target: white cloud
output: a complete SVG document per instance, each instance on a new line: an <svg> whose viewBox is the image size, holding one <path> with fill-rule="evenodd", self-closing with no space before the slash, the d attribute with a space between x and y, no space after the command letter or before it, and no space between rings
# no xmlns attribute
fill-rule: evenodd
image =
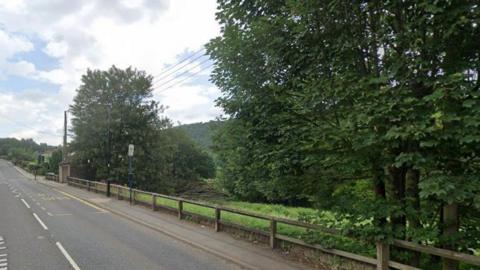
<svg viewBox="0 0 480 270"><path fill-rule="evenodd" d="M114 1L94 0L87 2L80 0L53 0L49 1L37 0L29 1L16 1L8 5L0 4L0 24L10 33L22 33L17 36L8 35L0 29L0 60L11 57L19 52L34 49L33 44L24 37L34 37L42 39L47 45L43 48L36 48L57 59L59 66L53 70L35 70L35 63L24 62L15 64L15 74L32 77L58 85L59 91L52 98L64 108L70 103L80 82L81 75L89 68L105 69L113 65L122 68L132 66L146 71L151 74L158 74L169 64L177 63L179 54L195 51L219 33L219 26L215 20L216 0L171 0L156 0ZM211 85L191 84L185 87L185 83L155 96L161 103L170 107L166 114L174 120L186 123L209 120L220 114L220 110L214 107L214 101L219 91ZM8 37L8 47L2 43L2 34ZM0 75L5 72L5 67L0 65ZM32 123L33 119L24 119L28 123ZM17 105L13 110L20 110ZM8 49L6 54L4 47Z"/></svg>
<svg viewBox="0 0 480 270"><path fill-rule="evenodd" d="M52 144L58 144L61 137L62 115L63 106L57 103L55 99L55 94L49 94L41 90L36 89L34 90L26 90L19 93L8 93L0 92L0 119L0 132L6 136L20 138L32 138L38 141L46 142Z"/></svg>
<svg viewBox="0 0 480 270"><path fill-rule="evenodd" d="M66 42L62 41L61 42L51 41L53 42L49 42L43 51L48 55L57 58L59 58L66 55L68 51L68 45Z"/></svg>
<svg viewBox="0 0 480 270"><path fill-rule="evenodd" d="M222 113L221 109L214 106L214 98L220 95L219 90L215 87L205 87L190 85L183 85L160 92L159 90L154 94L156 99L160 101L163 105L167 106L165 113L166 115L176 121L186 124L186 123L203 122L214 119Z"/></svg>

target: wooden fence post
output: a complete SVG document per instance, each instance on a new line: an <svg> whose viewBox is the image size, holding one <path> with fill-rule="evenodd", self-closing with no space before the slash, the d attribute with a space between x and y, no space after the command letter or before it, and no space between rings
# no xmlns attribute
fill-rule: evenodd
<svg viewBox="0 0 480 270"><path fill-rule="evenodd" d="M183 206L183 202L182 200L178 200L178 218L181 219L182 219Z"/></svg>
<svg viewBox="0 0 480 270"><path fill-rule="evenodd" d="M273 249L277 248L276 247L276 239L277 225L277 221L273 219L271 219L270 222L270 247Z"/></svg>
<svg viewBox="0 0 480 270"><path fill-rule="evenodd" d="M152 210L155 211L156 211L156 195L154 194L152 194Z"/></svg>
<svg viewBox="0 0 480 270"><path fill-rule="evenodd" d="M220 231L220 227L221 223L220 225L221 213L221 209L219 208L215 208L215 231L218 232Z"/></svg>
<svg viewBox="0 0 480 270"><path fill-rule="evenodd" d="M90 191L90 181L87 181L87 191Z"/></svg>
<svg viewBox="0 0 480 270"><path fill-rule="evenodd" d="M390 254L389 245L386 243L382 242L378 242L376 243L377 253L377 270L388 270L389 268L388 263L389 265L389 260Z"/></svg>
<svg viewBox="0 0 480 270"><path fill-rule="evenodd" d="M136 203L136 191L134 188L132 191L132 204L135 205Z"/></svg>
<svg viewBox="0 0 480 270"><path fill-rule="evenodd" d="M118 185L117 188L117 199L120 200L121 200L120 191L121 189Z"/></svg>

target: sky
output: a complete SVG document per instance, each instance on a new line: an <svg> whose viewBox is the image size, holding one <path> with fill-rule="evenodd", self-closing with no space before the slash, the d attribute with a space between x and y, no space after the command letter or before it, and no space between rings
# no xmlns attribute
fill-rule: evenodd
<svg viewBox="0 0 480 270"><path fill-rule="evenodd" d="M68 109L80 84L81 76L88 69L108 69L112 64L122 69L131 66L154 76L154 99L168 109L163 113L175 122L184 124L211 120L221 115L221 109L216 107L214 101L221 93L209 80L211 61L199 51L203 45L220 34L220 27L215 20L216 0L22 0L0 0L0 137L30 138L56 146L62 142L63 111ZM175 66L178 62L197 53L193 58L181 65ZM175 72L182 65L186 67Z"/></svg>

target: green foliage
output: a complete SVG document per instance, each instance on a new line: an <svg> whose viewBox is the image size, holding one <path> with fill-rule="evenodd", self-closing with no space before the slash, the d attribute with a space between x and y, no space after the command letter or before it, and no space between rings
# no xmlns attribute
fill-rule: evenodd
<svg viewBox="0 0 480 270"><path fill-rule="evenodd" d="M187 186L189 182L196 181L200 177L212 177L214 173L213 163L210 157L195 146L192 140L187 136L183 130L173 129L170 120L160 116L165 108L152 99L152 77L144 72L129 68L124 70L113 67L105 71L95 70L88 70L86 74L82 76L82 84L77 91L71 110L72 116L72 128L74 139L70 146L73 157L73 174L90 179L112 179L123 184L127 183L128 165L127 148L129 144L135 144L135 154L133 160L135 186L142 189L167 193L178 192Z"/></svg>
<svg viewBox="0 0 480 270"><path fill-rule="evenodd" d="M222 27L221 35L208 44L208 52L217 64L212 77L224 95L216 101L230 118L216 136L214 147L218 158L220 182L226 190L240 198L295 203L309 203L338 212L363 237L381 239L421 237L413 239L462 249L478 247L479 237L467 238L463 232L471 233L469 208L478 206L480 187L480 91L480 47L479 6L473 1L409 1L241 1L219 0L217 18ZM444 225L438 218L441 207L448 204L460 205L460 232L448 242L440 241Z"/></svg>
<svg viewBox="0 0 480 270"><path fill-rule="evenodd" d="M11 161L15 164L23 166L27 164L28 162L35 161L38 155L54 149L55 148L44 143L38 144L31 139L23 139L19 140L14 138L0 138L0 157L3 157Z"/></svg>
<svg viewBox="0 0 480 270"><path fill-rule="evenodd" d="M200 148L210 153L213 145L212 139L214 132L222 126L222 121L210 121L203 123L184 124L176 127L185 131L197 144Z"/></svg>

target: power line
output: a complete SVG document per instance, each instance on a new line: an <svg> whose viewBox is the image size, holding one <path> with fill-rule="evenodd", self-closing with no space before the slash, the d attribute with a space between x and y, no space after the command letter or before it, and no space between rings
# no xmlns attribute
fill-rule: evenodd
<svg viewBox="0 0 480 270"><path fill-rule="evenodd" d="M165 70L155 75L154 77L156 77L160 76L165 73L179 65L195 56L196 55L204 50L203 44L202 47L198 50L192 54L186 57L174 65L170 67L169 67Z"/></svg>
<svg viewBox="0 0 480 270"><path fill-rule="evenodd" d="M0 115L0 117L17 125L34 130L38 133L46 135L55 136L60 136L60 133L57 133L57 134L45 131L37 130L37 129L19 122L16 121L8 118L3 115Z"/></svg>
<svg viewBox="0 0 480 270"><path fill-rule="evenodd" d="M159 93L163 92L175 86L179 86L182 85L183 82L190 78L194 77L201 72L213 66L213 63L208 65L194 73L189 76L185 77L185 78L165 88L158 91L156 92Z"/></svg>
<svg viewBox="0 0 480 270"><path fill-rule="evenodd" d="M195 58L181 66L173 70L172 70L166 74L165 74L162 76L158 77L158 76L154 79L153 84L156 84L161 81L167 78L171 75L185 67L204 56L205 56L205 54L201 54L201 55Z"/></svg>
<svg viewBox="0 0 480 270"><path fill-rule="evenodd" d="M186 70L170 79L165 82L164 82L159 85L154 85L153 89L157 89L168 84L169 83L177 79L191 71L195 69L196 68L200 67L206 62L210 60L208 57L207 59L206 59L202 61L198 64Z"/></svg>

